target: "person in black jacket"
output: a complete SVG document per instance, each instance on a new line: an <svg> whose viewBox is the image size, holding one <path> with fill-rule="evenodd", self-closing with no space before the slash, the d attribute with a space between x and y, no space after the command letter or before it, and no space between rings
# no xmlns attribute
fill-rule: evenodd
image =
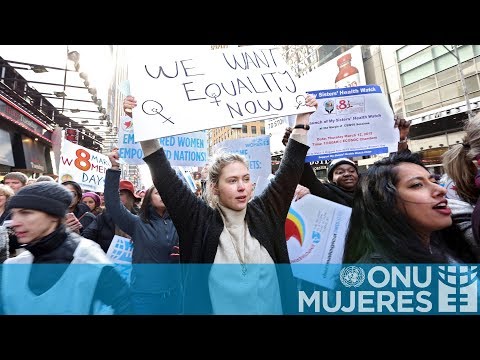
<svg viewBox="0 0 480 360"><path fill-rule="evenodd" d="M327 175L329 182L325 183L319 180L316 176L313 169L309 163L305 163L303 172L300 184L310 189L311 194L352 208L354 194L360 176L357 165L351 160L347 158L339 158L331 161L328 166ZM400 139L398 146L398 152L409 150L407 141L410 128L411 122L395 116L395 122L394 127L399 129ZM292 130L289 126L286 130L282 141L285 146Z"/></svg>
<svg viewBox="0 0 480 360"><path fill-rule="evenodd" d="M308 148L306 144L309 118L309 112L296 117L296 126L287 145L284 157L275 175L262 194L251 199L253 190L248 164L243 156L229 153L221 154L209 162L209 173L207 187L210 201L206 202L196 196L178 177L167 159L164 151L157 140L141 141L145 161L149 166L154 184L168 209L179 234L181 262L190 264L186 269L184 308L186 314L204 313L227 314L289 314L298 312L298 294L290 265L285 235L285 222L295 190L303 170L303 164ZM137 102L131 95L124 100L124 109L133 109ZM306 97L307 106L316 106L316 100L311 96ZM210 264L207 266L195 266L191 264Z"/></svg>
<svg viewBox="0 0 480 360"><path fill-rule="evenodd" d="M105 208L102 213L98 214L95 220L91 222L86 229L82 232L82 236L88 239L90 239L98 243L106 254L107 253L113 238L116 234L117 235L131 239L130 235L121 230L119 226L115 225L115 222L107 208ZM119 188L120 196L120 200L123 205L127 209L134 215L138 214L137 208L135 206L135 201L137 198L131 189L134 188L132 183L127 180L121 180Z"/></svg>
<svg viewBox="0 0 480 360"><path fill-rule="evenodd" d="M68 230L64 223L65 215L73 197L66 188L54 182L40 182L23 187L10 201L8 207L13 215L11 227L15 232L19 242L25 245L25 251L14 258L7 259L1 268L0 310L6 314L36 314L40 315L55 314L94 314L101 310L101 305L111 306L115 314L131 314L132 310L129 286L105 255L97 244Z"/></svg>
<svg viewBox="0 0 480 360"><path fill-rule="evenodd" d="M66 187L68 191L70 191L73 197L72 202L69 207L69 212L66 218L66 225L71 230L78 233L78 234L83 235L83 232L90 224L95 219L95 215L91 213L89 207L82 202L82 197L83 193L81 187L77 182L69 180L62 182L62 185Z"/></svg>

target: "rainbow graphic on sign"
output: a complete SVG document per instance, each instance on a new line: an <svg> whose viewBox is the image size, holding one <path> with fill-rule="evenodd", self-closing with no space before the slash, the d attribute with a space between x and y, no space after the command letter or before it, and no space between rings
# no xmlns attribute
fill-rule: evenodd
<svg viewBox="0 0 480 360"><path fill-rule="evenodd" d="M292 237L296 239L302 247L304 241L305 231L305 224L303 220L301 215L291 208L290 207L285 224L285 233L287 241Z"/></svg>

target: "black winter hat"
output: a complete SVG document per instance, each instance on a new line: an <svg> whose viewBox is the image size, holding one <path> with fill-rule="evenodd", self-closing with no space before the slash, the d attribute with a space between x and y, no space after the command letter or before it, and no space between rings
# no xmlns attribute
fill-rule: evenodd
<svg viewBox="0 0 480 360"><path fill-rule="evenodd" d="M327 169L327 177L330 182L333 180L333 173L336 167L343 164L347 164L353 166L358 174L358 168L356 164L351 160L347 158L338 158L340 159L335 159L330 162Z"/></svg>
<svg viewBox="0 0 480 360"><path fill-rule="evenodd" d="M44 182L40 182L25 186L19 190L17 194L11 197L7 209L9 210L13 208L21 208L37 210L56 216L61 217L65 216L72 200L72 194L63 186L55 182L48 181Z"/></svg>

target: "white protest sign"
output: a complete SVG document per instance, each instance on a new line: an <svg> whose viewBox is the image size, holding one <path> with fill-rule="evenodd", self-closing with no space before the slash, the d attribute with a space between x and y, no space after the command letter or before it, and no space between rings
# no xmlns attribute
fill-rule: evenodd
<svg viewBox="0 0 480 360"><path fill-rule="evenodd" d="M227 140L215 145L213 148L214 153L219 151L237 153L245 156L249 164L251 181L256 183L259 178L263 178L267 179L271 173L270 137L267 135L262 136L242 138L233 140Z"/></svg>
<svg viewBox="0 0 480 360"><path fill-rule="evenodd" d="M139 143L134 141L133 127L133 123L132 119L128 116L121 116L119 121L118 144L118 148L119 158L123 159L124 163L132 165L137 165L146 164L143 160L143 152Z"/></svg>
<svg viewBox="0 0 480 360"><path fill-rule="evenodd" d="M190 46L165 47L159 46L132 46L129 50L128 66L131 94L137 99L137 107L133 109L135 140L140 141L241 123L246 121L266 119L312 111L305 104L305 93L297 84L297 79L283 58L278 48L274 46L251 46L211 50Z"/></svg>
<svg viewBox="0 0 480 360"><path fill-rule="evenodd" d="M316 96L319 105L317 111L311 115L310 120L311 129L308 133L308 143L310 147L305 161L309 162L321 160L328 160L343 157L350 157L380 154L397 151L399 136L398 129L394 129L394 116L387 99L379 86L375 85L363 86L308 92Z"/></svg>
<svg viewBox="0 0 480 360"><path fill-rule="evenodd" d="M352 209L347 207L313 195L308 194L297 201L292 202L285 224L285 232L291 264L341 264L342 262L346 234ZM322 271L328 268L324 266L317 268L322 270L321 275L311 270L315 268L293 266L292 270L295 277L317 284L329 287L331 280L330 275Z"/></svg>
<svg viewBox="0 0 480 360"><path fill-rule="evenodd" d="M84 189L100 192L104 192L105 174L107 169L111 167L111 162L107 156L65 140L62 143L59 167L59 176L58 181L61 183L65 181L72 180L76 182Z"/></svg>
<svg viewBox="0 0 480 360"><path fill-rule="evenodd" d="M191 191L195 193L196 191L196 187L195 182L191 174L191 172L187 172L185 168L182 166L175 166L174 169L176 172L178 177L189 187Z"/></svg>
<svg viewBox="0 0 480 360"><path fill-rule="evenodd" d="M197 131L197 132L160 138L160 142L164 149L167 158L172 166L191 166L202 167L207 163L208 157L208 145L205 131ZM134 141L133 125L132 118L123 115L120 119L119 142L119 156L126 164L137 165L146 164L143 160L143 152L139 143Z"/></svg>
<svg viewBox="0 0 480 360"><path fill-rule="evenodd" d="M265 121L265 128L266 132L270 137L270 149L271 153L279 151L284 151L286 147L282 144L282 140L285 133L286 128L290 126L289 124L289 120L287 116L278 118L270 119Z"/></svg>
<svg viewBox="0 0 480 360"><path fill-rule="evenodd" d="M266 188L274 177L273 173L272 175L271 173L267 178L260 176L256 181L255 187L254 191L253 196L259 196Z"/></svg>

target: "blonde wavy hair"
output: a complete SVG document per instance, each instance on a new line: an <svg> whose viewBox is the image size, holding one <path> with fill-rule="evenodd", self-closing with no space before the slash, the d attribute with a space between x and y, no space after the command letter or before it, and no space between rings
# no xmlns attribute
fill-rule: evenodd
<svg viewBox="0 0 480 360"><path fill-rule="evenodd" d="M249 165L246 158L242 154L223 152L219 152L209 161L208 174L207 179L205 200L211 208L216 208L218 204L218 196L214 194L214 188L218 185L220 176L222 171L224 167L235 162L239 162L245 165L247 169L249 169Z"/></svg>
<svg viewBox="0 0 480 360"><path fill-rule="evenodd" d="M466 134L463 139L463 143L454 145L443 154L442 159L443 165L446 173L455 183L457 193L463 200L472 204L476 203L477 199L480 194L480 189L476 188L474 181L475 176L477 173L477 168L472 162L480 152L480 112L475 117L466 123L464 127Z"/></svg>

